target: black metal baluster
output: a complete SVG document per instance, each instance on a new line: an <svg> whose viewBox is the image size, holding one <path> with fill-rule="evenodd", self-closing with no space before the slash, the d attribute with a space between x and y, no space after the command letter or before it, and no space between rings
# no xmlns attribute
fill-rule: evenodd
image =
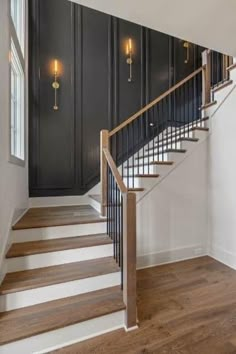
<svg viewBox="0 0 236 354"><path fill-rule="evenodd" d="M162 133L161 144L162 148L161 152L162 158L162 162L164 159L164 151L163 147L164 141L164 129L166 129L165 124L164 126L164 121L163 106L163 101L164 100L160 101L161 115L162 128L161 126ZM167 135L168 133L168 128L167 130ZM165 131L166 133L166 130Z"/></svg>
<svg viewBox="0 0 236 354"><path fill-rule="evenodd" d="M137 155L137 159L134 164L136 166L137 164L137 166L136 170L138 175L140 172L139 166L140 160L140 150L141 146L140 141L140 125L142 117L139 117L137 121L137 140L138 148L137 146L138 151Z"/></svg>
<svg viewBox="0 0 236 354"><path fill-rule="evenodd" d="M126 126L126 152L127 166L126 181L127 181L126 186L127 184L127 188L129 188L129 175L130 171L129 170L129 126L130 125Z"/></svg>
<svg viewBox="0 0 236 354"><path fill-rule="evenodd" d="M160 139L160 112L159 107L160 109L160 105L158 102L157 107L157 161L160 161L159 149Z"/></svg>
<svg viewBox="0 0 236 354"><path fill-rule="evenodd" d="M154 117L154 107L151 108L151 112L152 128L151 126L152 130L152 149L153 155L152 153L153 162L155 158L155 132ZM149 164L150 166L150 162L149 160Z"/></svg>
<svg viewBox="0 0 236 354"><path fill-rule="evenodd" d="M115 222L116 226L115 228L116 238L115 236L116 242L116 262L118 262L118 256L119 258L118 249L118 208L117 201L118 187L116 182L115 184Z"/></svg>
<svg viewBox="0 0 236 354"><path fill-rule="evenodd" d="M134 158L134 151L135 153L134 144L134 122L132 122L131 125L131 132L132 140L131 142L132 146L131 150L132 158L132 185L134 189L134 187L134 161L135 161Z"/></svg>
<svg viewBox="0 0 236 354"><path fill-rule="evenodd" d="M144 133L145 131L144 127L145 119L145 115L142 115L142 126L141 124L142 138L143 142L144 142L145 137ZM144 147L144 143L143 143L142 144L142 158L143 172L144 170L144 165L145 167L144 159L145 151Z"/></svg>
<svg viewBox="0 0 236 354"><path fill-rule="evenodd" d="M120 261L121 265L121 288L123 291L123 197L121 193L121 202L120 200L121 204L121 236L120 251L121 257Z"/></svg>
<svg viewBox="0 0 236 354"><path fill-rule="evenodd" d="M190 85L189 80L186 84L187 88L187 106L188 122L188 135L187 135L189 138L190 134Z"/></svg>

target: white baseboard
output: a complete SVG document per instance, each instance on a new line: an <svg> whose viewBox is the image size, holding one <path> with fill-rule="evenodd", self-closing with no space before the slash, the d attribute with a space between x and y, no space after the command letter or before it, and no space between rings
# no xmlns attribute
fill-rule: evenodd
<svg viewBox="0 0 236 354"><path fill-rule="evenodd" d="M76 196L72 196L44 197L38 197L30 198L29 201L29 208L48 207L64 206L79 205L85 205L89 204L88 197L87 195L82 196L78 196L74 195Z"/></svg>
<svg viewBox="0 0 236 354"><path fill-rule="evenodd" d="M49 353L57 349L64 347L98 336L124 327L124 311L119 311L114 313L86 321L48 332L35 336L11 343L1 346L1 354L11 354L16 353L33 354L31 353L38 354Z"/></svg>
<svg viewBox="0 0 236 354"><path fill-rule="evenodd" d="M142 255L138 255L137 260L137 269L141 269L146 268L153 267L158 265L171 263L179 261L184 260L195 258L207 255L206 248L204 245L194 245L189 247L181 248L165 251Z"/></svg>
<svg viewBox="0 0 236 354"><path fill-rule="evenodd" d="M216 245L211 245L209 248L208 252L209 256L226 265L235 270L236 270L236 254L232 252L227 251L220 247Z"/></svg>

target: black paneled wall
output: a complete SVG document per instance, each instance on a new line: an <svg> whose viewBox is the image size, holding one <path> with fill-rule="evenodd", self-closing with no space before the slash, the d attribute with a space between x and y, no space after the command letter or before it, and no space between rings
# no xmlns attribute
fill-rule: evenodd
<svg viewBox="0 0 236 354"><path fill-rule="evenodd" d="M99 181L99 134L101 129L111 129L134 113L147 103L169 88L173 83L180 80L200 65L201 49L191 43L190 52L190 60L188 64L184 63L186 52L182 41L161 33L72 3L66 0L30 0L30 84L29 166L30 196L54 196L83 194ZM52 87L54 58L59 60L59 111L53 111L54 93ZM132 38L133 46L133 82L128 82L128 68L125 51L127 38Z"/></svg>

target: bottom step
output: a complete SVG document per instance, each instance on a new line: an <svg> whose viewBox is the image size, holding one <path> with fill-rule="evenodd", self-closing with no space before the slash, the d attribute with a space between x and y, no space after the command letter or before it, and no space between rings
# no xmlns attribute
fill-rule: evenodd
<svg viewBox="0 0 236 354"><path fill-rule="evenodd" d="M0 337L1 353L15 353L20 352L25 354L63 346L69 341L79 341L85 338L99 334L103 331L108 331L123 326L123 313L125 308L120 287L114 287L53 301L38 305L31 306L23 309L0 313ZM70 326L68 332L69 338L61 332L61 336L56 330L60 329L60 331L65 330L67 326ZM80 330L76 329L74 340L71 336L73 333L73 325L80 324ZM112 316L107 315L118 314L112 321ZM107 316L108 324L104 324ZM92 321L97 319L93 326ZM101 324L99 324L99 318L101 318Z"/></svg>

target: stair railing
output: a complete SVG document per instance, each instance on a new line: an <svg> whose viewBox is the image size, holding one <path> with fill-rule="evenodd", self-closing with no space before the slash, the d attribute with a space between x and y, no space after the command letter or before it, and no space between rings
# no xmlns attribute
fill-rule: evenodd
<svg viewBox="0 0 236 354"><path fill-rule="evenodd" d="M107 217L107 232L113 242L114 256L121 269L121 284L123 291L124 301L126 305L126 328L135 327L137 322L136 311L136 196L134 191L142 190L136 183L137 178L148 176L157 177L154 172L154 166L171 163L165 157L167 153L175 151L182 152L179 145L182 140L194 140L193 130L198 129L204 129L204 107L211 103L212 75L216 75L212 69L213 61L213 55L210 50L205 50L202 56L202 66L161 95L109 132L102 129L100 139L101 208L101 214ZM222 78L218 74L218 79Z"/></svg>
<svg viewBox="0 0 236 354"><path fill-rule="evenodd" d="M128 191L127 187L125 185L113 159L109 151L108 147L102 147L102 168L107 168L106 175L107 180L106 193L106 203L107 225L107 233L113 241L113 245L114 257L119 265L121 270L121 286L123 290L123 299L126 306L126 314L125 323L127 330L137 326L136 295L136 194ZM102 138L101 141L104 141L104 136L106 136L106 142L107 140L107 131L101 131Z"/></svg>
<svg viewBox="0 0 236 354"><path fill-rule="evenodd" d="M229 67L233 64L233 57L218 52L212 51L208 54L210 55L211 75L211 87L213 88L229 80L229 71L226 69Z"/></svg>

